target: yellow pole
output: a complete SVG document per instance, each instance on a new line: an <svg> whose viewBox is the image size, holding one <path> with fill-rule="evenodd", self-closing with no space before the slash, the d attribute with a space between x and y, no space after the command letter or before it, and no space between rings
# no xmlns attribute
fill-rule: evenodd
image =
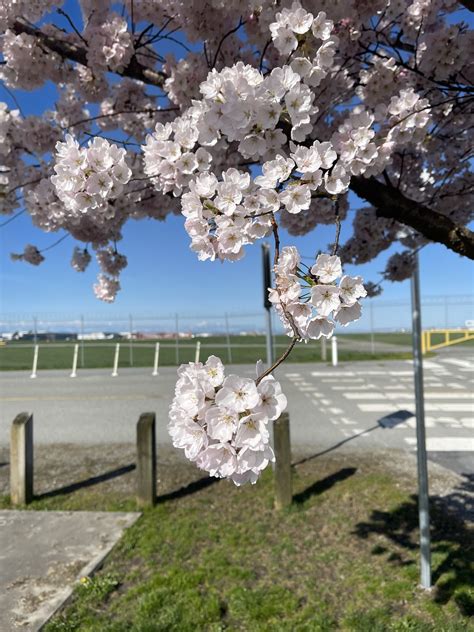
<svg viewBox="0 0 474 632"><path fill-rule="evenodd" d="M422 330L421 342L422 352L423 356L426 352L426 339L425 337L427 332L423 331Z"/></svg>

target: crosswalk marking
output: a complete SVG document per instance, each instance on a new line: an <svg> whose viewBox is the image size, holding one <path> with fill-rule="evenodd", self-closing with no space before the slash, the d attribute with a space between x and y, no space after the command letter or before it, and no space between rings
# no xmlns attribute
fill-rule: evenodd
<svg viewBox="0 0 474 632"><path fill-rule="evenodd" d="M451 364L456 366L473 369L474 367L474 362L467 360L451 358L443 358L443 362Z"/></svg>
<svg viewBox="0 0 474 632"><path fill-rule="evenodd" d="M452 452L474 451L474 437L430 437L426 439L426 446L428 451L447 451ZM410 446L416 447L416 438L411 437L407 437L403 440Z"/></svg>

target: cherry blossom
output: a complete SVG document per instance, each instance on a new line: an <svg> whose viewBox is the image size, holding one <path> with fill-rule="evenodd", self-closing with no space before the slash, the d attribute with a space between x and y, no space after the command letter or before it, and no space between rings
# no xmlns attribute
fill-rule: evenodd
<svg viewBox="0 0 474 632"><path fill-rule="evenodd" d="M186 457L212 476L231 479L237 486L248 482L255 483L263 469L275 459L270 443L269 422L278 418L285 409L287 402L280 385L272 376L263 376L259 362L257 366L258 378L254 380L233 375L226 376L222 362L215 356L210 356L206 363L190 363L179 367L175 395L170 410L168 429L174 446L183 449Z"/></svg>

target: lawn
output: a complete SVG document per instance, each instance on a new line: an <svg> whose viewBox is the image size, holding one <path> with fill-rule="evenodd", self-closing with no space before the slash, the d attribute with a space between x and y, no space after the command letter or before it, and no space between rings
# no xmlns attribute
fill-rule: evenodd
<svg viewBox="0 0 474 632"><path fill-rule="evenodd" d="M176 366L180 363L194 361L197 340L201 341L201 358L206 358L212 354L219 356L224 362L237 364L254 362L258 359L266 357L265 336L231 336L231 349L229 354L226 337L215 336L207 338L179 341L179 348L172 339L160 340L160 366ZM362 334L360 338L356 335L340 335L339 361L398 359L409 359L412 355L404 351L398 352L387 351L371 353L370 340ZM70 370L73 363L74 343L39 342L38 370L51 369L61 369ZM116 341L85 342L83 348L83 364L81 347L78 358L78 368L113 368ZM31 370L33 361L33 343L11 342L0 348L0 370ZM132 345L127 341L122 341L119 359L119 367L153 367L155 342L133 341ZM287 361L300 362L321 362L321 344L318 340L305 344L297 345ZM281 354L288 343L287 336L275 336L276 354ZM404 334L395 334L386 341L401 345L406 344ZM358 349L344 349L344 339L361 343ZM390 334L377 334L375 342L386 342L385 337ZM327 346L327 358L331 360L330 341ZM402 336L401 341L395 342L398 336Z"/></svg>
<svg viewBox="0 0 474 632"><path fill-rule="evenodd" d="M169 632L220 631L271 632L275 631L426 632L466 632L473 629L474 593L470 571L473 541L465 526L448 515L437 503L433 503L433 565L435 588L430 594L418 588L417 512L413 461L408 469L390 460L349 453L310 459L295 466L294 505L288 510L277 514L272 507L273 492L271 468L256 485L238 489L226 481L202 478L192 466L165 467L160 475L159 505L146 511L135 525L129 529L95 576L78 583L72 601L44 628L48 632ZM134 509L133 497L114 493L108 488L88 488L35 501L31 509Z"/></svg>

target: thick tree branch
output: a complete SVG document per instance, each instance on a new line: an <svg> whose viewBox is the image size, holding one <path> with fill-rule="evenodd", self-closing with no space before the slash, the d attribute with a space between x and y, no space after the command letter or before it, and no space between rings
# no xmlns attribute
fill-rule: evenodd
<svg viewBox="0 0 474 632"><path fill-rule="evenodd" d="M25 33L38 39L44 47L60 55L63 59L67 59L73 61L87 67L87 53L86 48L63 40L43 32L37 28L18 20L14 24L12 29L17 35ZM166 77L164 73L142 66L134 56L129 63L122 71L112 71L121 76L128 77L142 81L147 84L153 85L159 87L163 86Z"/></svg>
<svg viewBox="0 0 474 632"><path fill-rule="evenodd" d="M459 0L459 3L469 10L469 11L474 12L474 0Z"/></svg>
<svg viewBox="0 0 474 632"><path fill-rule="evenodd" d="M373 177L365 178L358 176L352 176L350 186L352 191L375 207L379 216L396 220L415 229L428 239L441 243L458 254L474 259L474 233L464 226L456 224L448 217L406 197L397 189L389 185L381 183Z"/></svg>

